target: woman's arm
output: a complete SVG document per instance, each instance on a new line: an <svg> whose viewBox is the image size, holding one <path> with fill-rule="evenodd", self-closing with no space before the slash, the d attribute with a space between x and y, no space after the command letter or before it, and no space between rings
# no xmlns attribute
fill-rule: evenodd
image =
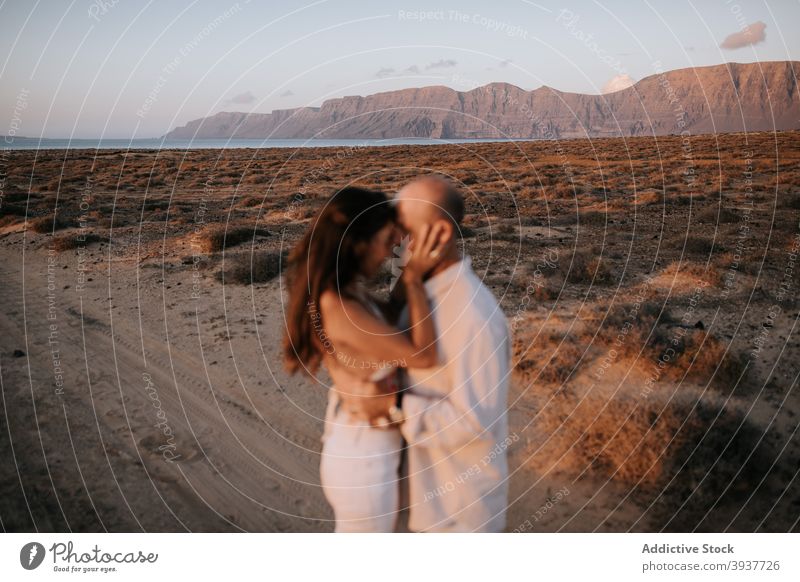
<svg viewBox="0 0 800 582"><path fill-rule="evenodd" d="M422 276L405 270L401 277L405 290L409 316L410 339L413 345L427 356L431 357L430 365L421 367L429 367L435 365L438 354L435 347L435 332L430 310L430 304L423 283Z"/></svg>
<svg viewBox="0 0 800 582"><path fill-rule="evenodd" d="M423 230L422 240L416 244L411 257L402 274L401 281L405 289L408 306L411 331L410 337L377 317L358 301L344 297L332 291L325 291L319 300L325 333L331 341L328 354L337 358L341 364L363 367L375 362L379 365L394 365L404 367L428 368L436 364L438 356L435 339L435 331L430 311L430 306L423 284L423 276L438 263L442 243L440 239L441 227Z"/></svg>

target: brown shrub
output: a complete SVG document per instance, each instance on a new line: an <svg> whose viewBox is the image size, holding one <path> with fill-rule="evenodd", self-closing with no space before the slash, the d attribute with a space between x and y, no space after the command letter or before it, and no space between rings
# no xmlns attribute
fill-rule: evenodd
<svg viewBox="0 0 800 582"><path fill-rule="evenodd" d="M505 241L512 242L519 241L520 237L517 231L517 225L513 223L503 223L491 230L491 239L499 241ZM467 230L468 235L471 231L474 235L474 231ZM467 235L462 234L463 238L467 238Z"/></svg>
<svg viewBox="0 0 800 582"><path fill-rule="evenodd" d="M476 228L485 226L486 222L486 218L483 214L471 213L465 215L462 221L462 228L467 227L474 227Z"/></svg>
<svg viewBox="0 0 800 582"><path fill-rule="evenodd" d="M458 236L461 238L472 238L477 235L477 231L474 229L468 226L461 225L458 230Z"/></svg>
<svg viewBox="0 0 800 582"><path fill-rule="evenodd" d="M27 220L28 228L34 232L41 234L47 234L70 226L69 222L62 218L56 215L48 215Z"/></svg>
<svg viewBox="0 0 800 582"><path fill-rule="evenodd" d="M576 189L573 185L566 183L559 183L545 189L545 198L550 199L568 199L575 198L576 194Z"/></svg>
<svg viewBox="0 0 800 582"><path fill-rule="evenodd" d="M678 195L676 196L665 197L665 204L673 206L688 206L692 204L694 199L698 198L698 196L693 197L691 196Z"/></svg>
<svg viewBox="0 0 800 582"><path fill-rule="evenodd" d="M578 217L578 224L581 226L606 226L609 217L607 213L595 211L584 211Z"/></svg>
<svg viewBox="0 0 800 582"><path fill-rule="evenodd" d="M708 381L713 385L723 389L732 389L738 382L738 392L747 385L748 375L747 359L743 353L727 349L726 345L706 330L676 325L653 337L648 346L651 358L656 362L662 357L669 356L669 362L664 368L661 378L677 382L691 382L705 385Z"/></svg>
<svg viewBox="0 0 800 582"><path fill-rule="evenodd" d="M271 233L265 229L256 227L252 225L234 226L226 228L218 225L212 225L207 227L193 239L193 244L197 246L201 252L211 253L215 252L219 252L227 248L235 246L245 242L250 242L257 236L271 236Z"/></svg>
<svg viewBox="0 0 800 582"><path fill-rule="evenodd" d="M102 242L107 242L108 239L94 233L81 234L80 231L53 237L51 243L51 247L56 251L60 252L86 246L93 243Z"/></svg>
<svg viewBox="0 0 800 582"><path fill-rule="evenodd" d="M552 385L560 385L567 381L571 375L578 371L578 363L584 350L573 338L564 338L563 334L553 332L541 334L531 345L519 337L515 337L513 344L515 371L522 374L526 381Z"/></svg>
<svg viewBox="0 0 800 582"><path fill-rule="evenodd" d="M594 248L590 250L576 250L572 256L560 260L557 270L568 282L578 284L609 284L615 280L611 269L610 260L607 255L601 257L599 249Z"/></svg>
<svg viewBox="0 0 800 582"><path fill-rule="evenodd" d="M16 204L3 201L0 205L0 216L26 216L26 207L22 204Z"/></svg>
<svg viewBox="0 0 800 582"><path fill-rule="evenodd" d="M724 274L720 270L719 258L707 267L691 260L684 259L681 261L672 261L662 270L662 276L677 279L689 277L693 279L692 285L694 285L699 281L705 281L710 285L715 286L721 283ZM674 284L680 288L680 280ZM727 256L724 254L716 257L722 257Z"/></svg>
<svg viewBox="0 0 800 582"><path fill-rule="evenodd" d="M566 389L557 392L542 406L534 424L542 442L528 462L538 472L558 471L574 477L585 475L603 482L609 480L650 495L663 493L672 501L694 496L697 508L707 509L709 500L719 499L726 487L742 469L751 486L764 468L758 456L752 463L746 459L758 442L758 432L741 406L694 387L681 387L656 391L644 398L633 383L618 387L610 384L598 384L583 393Z"/></svg>
<svg viewBox="0 0 800 582"><path fill-rule="evenodd" d="M503 235L517 235L517 225L513 223L504 223L499 225L497 229L497 233Z"/></svg>
<svg viewBox="0 0 800 582"><path fill-rule="evenodd" d="M620 304L607 315L603 327L598 334L597 344L615 348L619 359L640 357L640 364L652 368L663 358L666 363L658 374L659 381L687 382L702 385L709 384L728 392L738 383L738 393L748 385L749 371L745 354L737 350L733 350L703 327L699 320L681 321L675 319L669 309L663 308L659 301L642 301L635 313L632 304ZM614 344L615 338L624 337L622 345Z"/></svg>
<svg viewBox="0 0 800 582"><path fill-rule="evenodd" d="M655 400L638 400L633 393L625 391L609 394L604 390L607 386L595 385L593 389L582 395L570 389L557 391L537 416L536 427L547 440L537 454L531 458L533 468L540 472L555 470L575 476L588 472L592 478L609 479L631 486L641 482L652 486L662 477L664 470L660 457L673 438L676 425L671 415L658 416L662 407L654 406Z"/></svg>
<svg viewBox="0 0 800 582"><path fill-rule="evenodd" d="M674 248L677 250L683 248L683 252L690 254L709 255L714 247L718 250L721 250L719 245L715 245L713 240L706 238L694 236L688 236L684 239L677 239L673 241Z"/></svg>
<svg viewBox="0 0 800 582"><path fill-rule="evenodd" d="M712 206L699 212L697 216L697 220L699 223L722 224L727 224L738 223L741 219L740 215L735 210L725 207Z"/></svg>
<svg viewBox="0 0 800 582"><path fill-rule="evenodd" d="M225 283L232 283L246 285L268 282L280 274L285 267L288 254L270 251L258 251L253 253L245 253L226 258L224 270L218 273L218 279Z"/></svg>
<svg viewBox="0 0 800 582"><path fill-rule="evenodd" d="M23 220L21 218L12 214L6 215L0 215L0 227L4 227L12 225L17 224Z"/></svg>
<svg viewBox="0 0 800 582"><path fill-rule="evenodd" d="M779 207L789 209L800 210L800 194L794 193L785 193L780 199L779 203Z"/></svg>
<svg viewBox="0 0 800 582"><path fill-rule="evenodd" d="M260 206L265 203L265 198L262 196L248 196L241 199L241 201L236 204L237 207L244 208L250 208Z"/></svg>

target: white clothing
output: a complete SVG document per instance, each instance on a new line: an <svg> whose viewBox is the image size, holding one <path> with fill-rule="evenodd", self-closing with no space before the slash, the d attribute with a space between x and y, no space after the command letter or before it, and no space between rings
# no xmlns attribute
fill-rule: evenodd
<svg viewBox="0 0 800 582"><path fill-rule="evenodd" d="M337 532L394 532L399 506L398 471L403 443L399 430L375 428L369 425L368 421L353 418L339 404L339 397L334 387L330 388L326 415L320 469L321 482L325 496L334 510Z"/></svg>
<svg viewBox="0 0 800 582"><path fill-rule="evenodd" d="M398 428L383 429L371 426L367 420L354 418L340 405L340 397L334 385L329 390L328 405L326 411L320 469L321 482L325 496L334 511L336 523L335 532L394 532L399 506L399 479L398 472L403 444ZM396 382L396 369L392 365L376 370L371 376L372 381ZM379 317L383 317L378 307L365 295L362 301Z"/></svg>
<svg viewBox="0 0 800 582"><path fill-rule="evenodd" d="M466 257L425 282L434 320L440 364L432 369L407 369L407 388L401 404L406 418L400 429L407 442L410 510L409 527L412 531L502 531L505 527L508 490L508 472L506 450L510 442L507 425L507 397L510 373L511 345L507 321L494 296L473 271L470 258Z"/></svg>

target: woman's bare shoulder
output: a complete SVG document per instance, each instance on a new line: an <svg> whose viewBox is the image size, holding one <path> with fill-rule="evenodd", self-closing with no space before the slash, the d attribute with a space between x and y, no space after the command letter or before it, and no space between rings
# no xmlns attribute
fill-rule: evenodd
<svg viewBox="0 0 800 582"><path fill-rule="evenodd" d="M357 299L340 294L333 290L327 290L322 292L319 299L320 303L319 309L323 317L327 317L330 319L337 319L343 316L348 318L358 312L365 311L363 306Z"/></svg>
<svg viewBox="0 0 800 582"><path fill-rule="evenodd" d="M329 289L322 292L319 299L321 312L330 312L336 309L340 308L341 298L335 291Z"/></svg>

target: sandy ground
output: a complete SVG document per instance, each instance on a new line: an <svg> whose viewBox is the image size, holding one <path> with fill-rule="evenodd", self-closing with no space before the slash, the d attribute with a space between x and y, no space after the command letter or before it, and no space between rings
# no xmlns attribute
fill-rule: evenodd
<svg viewBox="0 0 800 582"><path fill-rule="evenodd" d="M47 300L47 250L26 248L24 279L18 250L4 249L0 277L5 297L0 341L4 402L13 439L4 445L12 449L27 496L23 497L13 479L4 489L15 491L13 504L5 497L4 527L62 531L329 531L332 516L319 487L318 464L326 388L299 377L288 377L279 365L277 338L283 325L279 281L251 287L225 287L205 274L198 284L191 269L178 269L153 261L136 267L134 260L93 263L79 292L77 256L57 258L54 312ZM547 496L567 487L573 500L587 499L594 485L570 482L559 476L535 479L533 473L515 467L513 496L525 495L514 507L509 522L521 523L545 505ZM573 530L580 530L607 518L601 529L616 530L632 517L630 510L612 513L614 498L604 492L575 520L576 505L566 500L540 524L552 530L571 517ZM6 450L4 475L17 474ZM63 374L63 390L55 385L58 373ZM26 356L13 358L14 349L24 350ZM199 299L191 298L199 283Z"/></svg>
<svg viewBox="0 0 800 582"><path fill-rule="evenodd" d="M0 232L0 379L2 383L0 520L5 531L330 531L332 515L319 486L318 463L327 385L284 374L279 356L283 319L281 277L247 285L219 279L235 258L280 250L296 240L320 199L313 194L291 220L276 211L291 200L264 204L251 185L247 196L215 192L207 219L218 225L258 220L269 232L223 251L196 252L191 237L203 191L167 179L154 190L155 205L144 205L135 185L112 188L124 171L139 177L159 163L154 153L104 154L108 169L91 194L90 230L102 240L51 251L54 242L86 232L75 222L54 234L26 229L20 209L27 200L29 218L52 208L52 184L38 176L15 194L13 174L26 179L31 154L21 155L12 169ZM673 261L687 256L678 236L688 223L685 202L669 203L647 188L626 202L622 190L606 201L608 223L597 221L600 204L590 187L579 198L588 228L570 221L567 201L519 197L511 205L488 185L470 200L465 248L516 326L515 374L510 397L510 531L797 531L800 517L799 440L797 271L788 278L786 295L776 295L791 254L800 216L797 147L783 153L790 184L772 201L768 160L762 171L761 207L746 247L747 267L739 266L732 285L725 287L739 216L723 220L708 213L719 206L712 193L694 202L709 220L691 234L719 241L725 254L693 250L677 270ZM406 178L398 168L440 166L454 175L481 173L480 160L469 167L445 148L398 148L358 151L343 169L378 160L391 178L381 186L390 192ZM83 173L95 152L78 153L72 162L57 153L39 155L36 167L61 178L60 212L77 212ZM649 400L638 399L666 338L687 333L682 359L669 365ZM626 327L615 306L630 305L638 293L645 304L671 308L672 320L633 316L631 331L609 361L614 333ZM268 150L263 168L296 165L290 180L331 154L304 150L296 161ZM597 249L608 262L609 275L601 281L600 264L573 278L586 249ZM220 165L216 152L192 153L192 167L222 166L233 176L239 152ZM591 154L583 142L573 142L574 165L592 173ZM350 175L340 168L314 185L324 192ZM498 152L490 143L477 149L512 164L511 145ZM542 266L541 258L559 248L558 266ZM741 199L725 194L723 206L734 209ZM553 164L531 144L527 154ZM526 173L511 175L519 192ZM531 283L544 283L527 302ZM701 295L694 296L698 281L708 280ZM619 144L604 144L607 159ZM781 143L797 143L794 133Z"/></svg>
<svg viewBox="0 0 800 582"><path fill-rule="evenodd" d="M163 274L159 264L138 273L128 263L111 263L111 278L103 267L89 271L84 291L76 292L76 266L57 263L55 312L47 304L46 254L27 252L23 304L21 264L8 256L2 274L4 293L9 300L2 315L3 355L21 347L28 357L3 359L3 387L7 409L22 413L9 417L14 449L21 458L23 480L38 474L57 485L73 483L66 508L52 491L40 491L30 508L40 528L167 531L182 530L315 530L327 528L328 511L320 493L317 473L319 422L325 391L288 380L275 365L275 345L259 346L259 338L281 325L278 288L260 290L255 310L248 292L232 296L221 311L221 289L203 289L200 299L191 301L192 279L183 274ZM57 395L54 377L54 348L63 374L63 392ZM43 462L35 465L25 452L40 452ZM17 505L21 519L28 512L21 497ZM171 294L165 305L162 291ZM172 281L174 292L165 288Z"/></svg>

